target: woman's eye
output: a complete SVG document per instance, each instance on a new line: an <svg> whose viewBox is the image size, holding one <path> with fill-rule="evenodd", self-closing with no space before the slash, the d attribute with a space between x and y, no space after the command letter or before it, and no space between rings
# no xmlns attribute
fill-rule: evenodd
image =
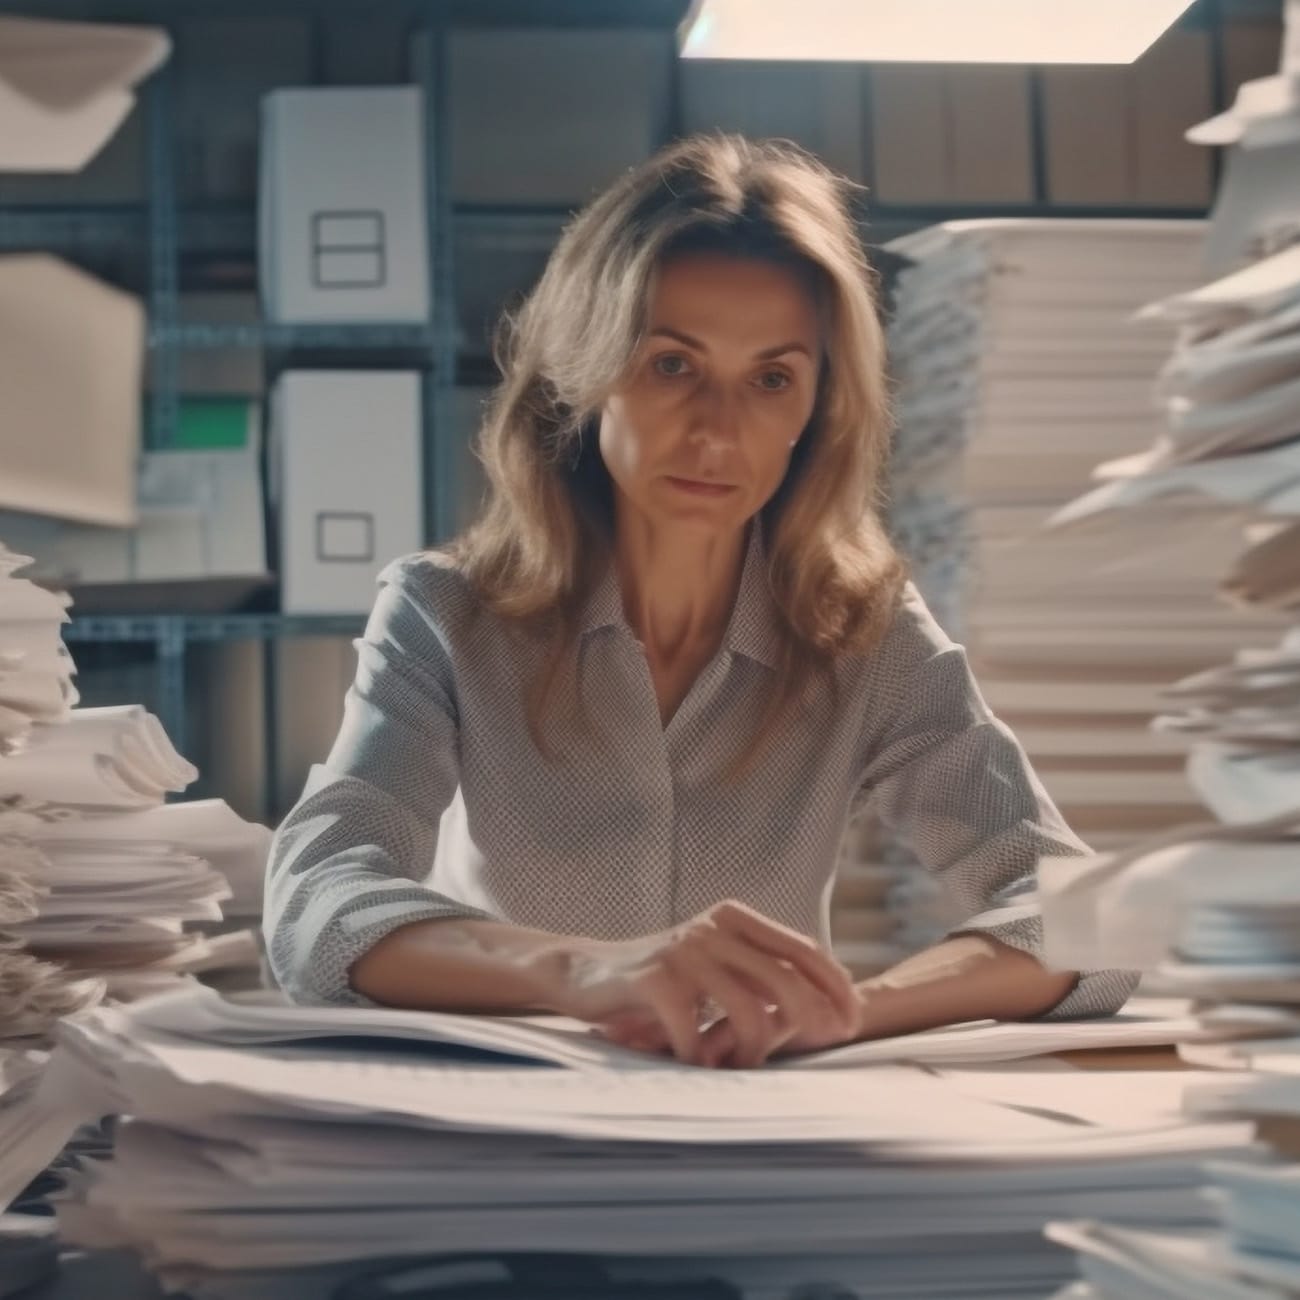
<svg viewBox="0 0 1300 1300"><path fill-rule="evenodd" d="M654 359L653 366L657 373L669 378L681 376L687 372L687 364L685 358L677 354L664 354Z"/></svg>
<svg viewBox="0 0 1300 1300"><path fill-rule="evenodd" d="M767 391L776 392L782 391L790 386L792 380L786 372L777 370L763 372L760 378L760 387Z"/></svg>

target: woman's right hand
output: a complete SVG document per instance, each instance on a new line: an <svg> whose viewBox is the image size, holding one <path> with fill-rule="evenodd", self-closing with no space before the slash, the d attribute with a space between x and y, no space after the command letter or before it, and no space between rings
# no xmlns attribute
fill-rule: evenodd
<svg viewBox="0 0 1300 1300"><path fill-rule="evenodd" d="M859 1023L860 1003L851 978L843 966L810 939L765 917L738 901L726 900L674 929L632 940L582 944L566 964L554 997L556 1011L598 1025L621 1043L666 1043L680 1062L705 1064L701 1033L709 1019L725 1014L735 1046L730 1058L733 1065L755 1068L800 1030L849 1039Z"/></svg>

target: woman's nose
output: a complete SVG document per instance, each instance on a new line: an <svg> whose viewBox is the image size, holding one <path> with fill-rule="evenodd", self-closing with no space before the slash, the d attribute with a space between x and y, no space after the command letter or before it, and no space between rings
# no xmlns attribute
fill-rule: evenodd
<svg viewBox="0 0 1300 1300"><path fill-rule="evenodd" d="M740 402L721 385L711 384L700 387L692 409L690 430L693 440L722 447L730 446L738 441L742 431L742 415Z"/></svg>

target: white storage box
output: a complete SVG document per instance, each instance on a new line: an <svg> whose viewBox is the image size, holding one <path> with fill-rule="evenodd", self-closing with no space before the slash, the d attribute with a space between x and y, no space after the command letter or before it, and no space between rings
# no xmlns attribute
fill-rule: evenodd
<svg viewBox="0 0 1300 1300"><path fill-rule="evenodd" d="M418 372L332 371L288 371L279 378L272 396L269 484L279 544L281 608L290 613L366 613L374 603L376 574L392 559L422 546L421 397Z"/></svg>
<svg viewBox="0 0 1300 1300"><path fill-rule="evenodd" d="M426 322L430 314L422 94L417 86L372 88L293 89L274 92L263 99L259 195L259 280L266 319L278 323Z"/></svg>
<svg viewBox="0 0 1300 1300"><path fill-rule="evenodd" d="M267 571L258 450L252 448L203 452L186 450L149 452L144 455L140 477L141 525L134 538L133 581L179 580L188 578L263 577Z"/></svg>

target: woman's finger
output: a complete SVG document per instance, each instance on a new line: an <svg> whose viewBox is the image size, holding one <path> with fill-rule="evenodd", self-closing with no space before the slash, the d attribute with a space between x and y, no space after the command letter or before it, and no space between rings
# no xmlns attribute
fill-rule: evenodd
<svg viewBox="0 0 1300 1300"><path fill-rule="evenodd" d="M845 1029L840 1011L818 986L814 984L798 969L725 933L714 932L709 945L710 953L767 1004L774 1004L780 1011L786 1039L799 1030L834 1036ZM858 1018L856 994L854 1000L854 1025ZM769 1023L768 1033L774 1032Z"/></svg>
<svg viewBox="0 0 1300 1300"><path fill-rule="evenodd" d="M680 945L665 955L669 965L697 990L697 998L714 1001L724 1012L731 1024L736 1043L735 1054L745 1064L760 1065L776 1043L772 1020L766 1010L767 999L737 978L715 955L716 945L711 935L706 941Z"/></svg>
<svg viewBox="0 0 1300 1300"><path fill-rule="evenodd" d="M714 1023L701 1035L700 1058L701 1064L714 1068L728 1066L732 1063L737 1046L734 1029L730 1022L724 1018Z"/></svg>
<svg viewBox="0 0 1300 1300"><path fill-rule="evenodd" d="M789 963L822 991L841 1015L846 1025L856 1024L859 1008L852 978L845 968L810 939L775 923L737 902L729 900L711 908L709 916L720 930L744 940L757 949Z"/></svg>
<svg viewBox="0 0 1300 1300"><path fill-rule="evenodd" d="M662 963L636 981L640 997L647 1010L652 1012L659 1028L670 1044L675 1058L684 1063L696 1063L699 1043L698 1013L699 991L685 980L666 963Z"/></svg>

